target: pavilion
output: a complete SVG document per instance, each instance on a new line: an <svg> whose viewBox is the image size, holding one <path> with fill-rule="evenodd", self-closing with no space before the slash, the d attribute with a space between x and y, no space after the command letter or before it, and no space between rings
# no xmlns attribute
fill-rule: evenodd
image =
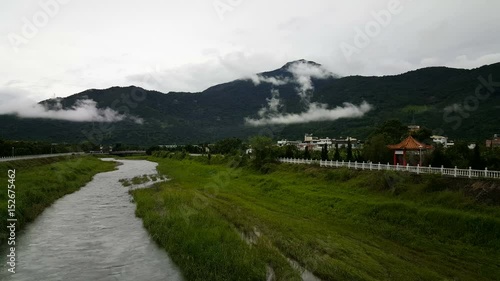
<svg viewBox="0 0 500 281"><path fill-rule="evenodd" d="M433 148L432 146L421 143L416 140L410 135L404 140L398 144L386 146L390 149L394 151L394 165L400 164L406 166L407 162L406 157L408 152L415 154L418 152L420 165L422 165L422 160L421 155L423 151L429 150Z"/></svg>

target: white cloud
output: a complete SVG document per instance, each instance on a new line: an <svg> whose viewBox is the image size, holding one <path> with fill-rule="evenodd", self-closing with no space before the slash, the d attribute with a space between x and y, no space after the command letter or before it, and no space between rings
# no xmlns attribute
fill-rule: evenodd
<svg viewBox="0 0 500 281"><path fill-rule="evenodd" d="M343 107L339 106L332 109L328 109L326 104L311 103L307 111L300 113L281 114L258 119L245 118L246 123L251 126L278 125L284 125L313 122L322 121L333 121L344 118L359 118L363 116L372 109L372 106L366 102L364 102L357 106L351 103L344 103Z"/></svg>
<svg viewBox="0 0 500 281"><path fill-rule="evenodd" d="M434 57L428 57L430 58L425 58L420 61L420 65L423 67L426 67L435 66L439 64L439 59Z"/></svg>
<svg viewBox="0 0 500 281"><path fill-rule="evenodd" d="M194 63L190 63L177 67L166 67L158 64L155 68L145 71L126 76L126 81L131 84L150 89L155 89L163 92L178 91L202 91L214 85L240 79L249 79L257 83L266 82L278 85L286 82L273 79L267 81L262 77L258 77L254 73L262 71L262 61L273 61L276 59L263 54L249 54L238 51L222 54L213 50L206 50L210 57L201 62ZM275 61L276 64L282 63Z"/></svg>
<svg viewBox="0 0 500 281"><path fill-rule="evenodd" d="M275 89L271 89L271 98L266 99L267 101L267 106L262 108L258 111L258 115L262 118L264 118L268 116L272 116L278 114L279 110L282 106L281 101L279 97L279 91Z"/></svg>
<svg viewBox="0 0 500 281"><path fill-rule="evenodd" d="M312 78L319 79L324 79L332 77L335 77L333 73L330 72L320 65L313 64L305 61L299 61L294 63L289 66L288 71L292 73L294 77L295 81L299 86L297 89L297 93L305 104L309 104L312 93L314 87L312 82Z"/></svg>
<svg viewBox="0 0 500 281"><path fill-rule="evenodd" d="M281 86L289 83L292 82L291 80L287 78L277 77L266 77L261 75L255 74L253 75L251 75L249 79L252 80L252 81L256 86L261 84L262 83L269 83L273 85L274 86Z"/></svg>
<svg viewBox="0 0 500 281"><path fill-rule="evenodd" d="M15 53L7 38L8 33L21 33L24 26L22 19L31 17L39 8L39 0L4 1L0 14L0 33L5 37L0 42L0 85L13 86L10 81L23 81L15 87L38 93L37 101L54 95L65 96L91 88L135 85L164 92L173 91L199 91L218 83L222 83L260 72L275 69L286 62L301 58L313 60L324 65L333 72L343 75L392 75L431 65L472 68L500 61L498 54L500 23L497 19L500 1L483 0L471 1L403 1L405 9L392 19L391 23L360 53L347 62L339 47L342 42L353 42L356 28L362 28L373 19L373 14L387 8L388 0L356 1L324 0L311 1L285 0L266 1L260 0L248 1L236 7L221 21L214 10L212 1L196 0L191 1L119 0L100 1L96 0L74 1L62 8L46 27L40 29L37 36ZM142 79L158 66L163 70L154 77L159 77L159 82L146 82ZM306 91L308 79L301 79ZM118 5L121 12L114 13Z"/></svg>
<svg viewBox="0 0 500 281"><path fill-rule="evenodd" d="M464 68L468 69L489 64L492 62L500 62L500 53L493 53L491 54L483 55L472 59L468 57L470 56L465 55L461 55L456 57L455 60L450 63L450 67L451 66L459 68Z"/></svg>
<svg viewBox="0 0 500 281"><path fill-rule="evenodd" d="M279 96L279 91L275 89L271 89L271 98L267 99L267 105L259 110L257 114L260 119L245 118L246 124L252 126L275 125L279 124L283 125L321 121L333 121L342 118L358 118L364 116L365 113L371 110L372 106L364 101L360 106L356 106L350 103L344 103L344 107L337 107L329 110L328 105L319 103L311 103L310 100L314 91L314 87L312 79L324 79L338 77L320 65L302 60L293 63L288 66L287 70L293 75L293 79L278 77L265 77L258 75L250 77L256 86L262 83L269 83L275 86L279 86L289 83L294 83L298 85L296 88L297 94L306 107L305 111L301 113L280 113L279 111L282 106Z"/></svg>
<svg viewBox="0 0 500 281"><path fill-rule="evenodd" d="M143 120L137 117L120 114L115 110L108 108L97 108L97 103L93 100L87 99L77 100L74 106L64 109L61 104L60 100L56 100L56 103L49 108L32 100L26 96L20 96L18 92L2 90L0 92L0 96L2 99L2 103L0 106L0 115L15 115L21 118L35 118L61 120L76 122L106 122L106 123L123 121L128 118L139 124L142 124Z"/></svg>

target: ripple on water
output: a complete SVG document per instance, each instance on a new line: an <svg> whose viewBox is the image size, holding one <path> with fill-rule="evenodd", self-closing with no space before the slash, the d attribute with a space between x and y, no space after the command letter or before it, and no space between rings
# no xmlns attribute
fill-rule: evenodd
<svg viewBox="0 0 500 281"><path fill-rule="evenodd" d="M158 247L151 239L142 225L142 221L135 217L135 206L131 201L128 189L124 188L118 180L156 172L156 163L136 160L118 160L122 165L118 165L118 170L99 174L83 188L60 199L45 211L18 236L16 251L17 261L15 274L8 274L6 264L2 262L1 280L83 280L183 280L179 270L172 262L166 252ZM115 159L105 159L110 162Z"/></svg>

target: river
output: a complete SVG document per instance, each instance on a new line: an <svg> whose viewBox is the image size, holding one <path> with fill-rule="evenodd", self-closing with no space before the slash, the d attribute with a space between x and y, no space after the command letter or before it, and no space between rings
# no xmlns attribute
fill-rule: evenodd
<svg viewBox="0 0 500 281"><path fill-rule="evenodd" d="M127 189L117 180L148 174L156 174L156 163L139 160L118 160L121 164L116 171L97 174L93 180L76 192L65 196L44 211L37 219L18 234L16 245L16 256L18 260L15 274L8 273L5 261L1 264L0 280L80 280L84 281L95 280L182 280L182 276L165 251L156 245L142 225L142 221L135 216L135 206ZM6 261L6 256L2 251L3 260Z"/></svg>

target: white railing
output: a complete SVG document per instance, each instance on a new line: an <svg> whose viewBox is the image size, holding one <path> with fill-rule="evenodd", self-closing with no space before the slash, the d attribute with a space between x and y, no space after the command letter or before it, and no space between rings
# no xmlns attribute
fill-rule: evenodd
<svg viewBox="0 0 500 281"><path fill-rule="evenodd" d="M369 162L334 161L333 160L329 161L304 159L282 158L277 159L282 163L299 164L318 164L322 167L328 167L339 168L343 167L352 169L377 171L378 170L402 171L419 174L439 174L445 176L475 178L487 178L500 179L500 171L490 171L486 168L483 170L465 169L451 168L424 166L394 165Z"/></svg>

